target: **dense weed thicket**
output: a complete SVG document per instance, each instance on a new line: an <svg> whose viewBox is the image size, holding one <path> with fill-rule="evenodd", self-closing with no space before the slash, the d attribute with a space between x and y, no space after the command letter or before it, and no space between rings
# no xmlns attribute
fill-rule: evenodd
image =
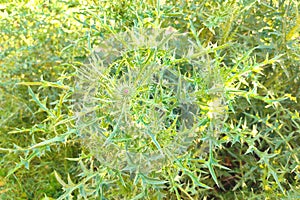
<svg viewBox="0 0 300 200"><path fill-rule="evenodd" d="M115 0L109 1L76 0L66 1L0 1L0 199L184 199L300 199L300 97L300 42L299 37L300 25L299 4L298 0L217 0L191 1L187 0L143 1L136 0L124 1Z"/></svg>

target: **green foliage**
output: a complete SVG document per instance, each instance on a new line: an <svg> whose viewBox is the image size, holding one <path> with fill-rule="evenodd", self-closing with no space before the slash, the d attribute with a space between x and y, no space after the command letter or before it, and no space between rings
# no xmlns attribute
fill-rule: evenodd
<svg viewBox="0 0 300 200"><path fill-rule="evenodd" d="M300 86L299 3L295 0L284 1L278 0L245 1L241 0L215 1L137 1L79 1L0 1L0 184L0 199L247 199L300 199L300 193L300 136ZM130 166L127 159L125 166L121 168L125 150L133 155L143 155L142 159ZM162 159L154 160L155 155L164 155Z"/></svg>

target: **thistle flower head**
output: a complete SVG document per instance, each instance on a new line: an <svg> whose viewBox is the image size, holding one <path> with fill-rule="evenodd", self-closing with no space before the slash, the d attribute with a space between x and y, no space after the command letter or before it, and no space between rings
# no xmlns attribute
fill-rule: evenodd
<svg viewBox="0 0 300 200"><path fill-rule="evenodd" d="M121 100L125 100L123 101L129 100L132 96L133 98L134 92L135 94L135 89L133 85L131 84L125 83L123 83L119 85L115 88L115 95L116 99Z"/></svg>

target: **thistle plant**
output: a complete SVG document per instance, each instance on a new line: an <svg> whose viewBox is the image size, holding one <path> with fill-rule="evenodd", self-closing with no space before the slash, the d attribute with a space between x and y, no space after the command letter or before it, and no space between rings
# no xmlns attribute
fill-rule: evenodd
<svg viewBox="0 0 300 200"><path fill-rule="evenodd" d="M60 1L42 2L35 0L21 2L12 0L8 3L0 4L0 74L0 199L178 199L299 199L300 172L299 153L300 108L299 25L299 2L295 0L233 1L118 1Z"/></svg>
<svg viewBox="0 0 300 200"><path fill-rule="evenodd" d="M193 67L184 56L191 47L188 43L183 43L183 36L170 29L132 29L120 34L112 35L110 39L105 39L99 52L94 52L89 64L78 68L79 75L76 95L77 103L75 110L78 116L77 124L82 138L83 145L88 148L103 165L115 168L122 171L130 171L146 173L160 169L165 165L173 162L178 156L183 155L196 137L197 118L200 110L197 104L197 86L188 78L187 67ZM199 70L195 67L192 71Z"/></svg>

